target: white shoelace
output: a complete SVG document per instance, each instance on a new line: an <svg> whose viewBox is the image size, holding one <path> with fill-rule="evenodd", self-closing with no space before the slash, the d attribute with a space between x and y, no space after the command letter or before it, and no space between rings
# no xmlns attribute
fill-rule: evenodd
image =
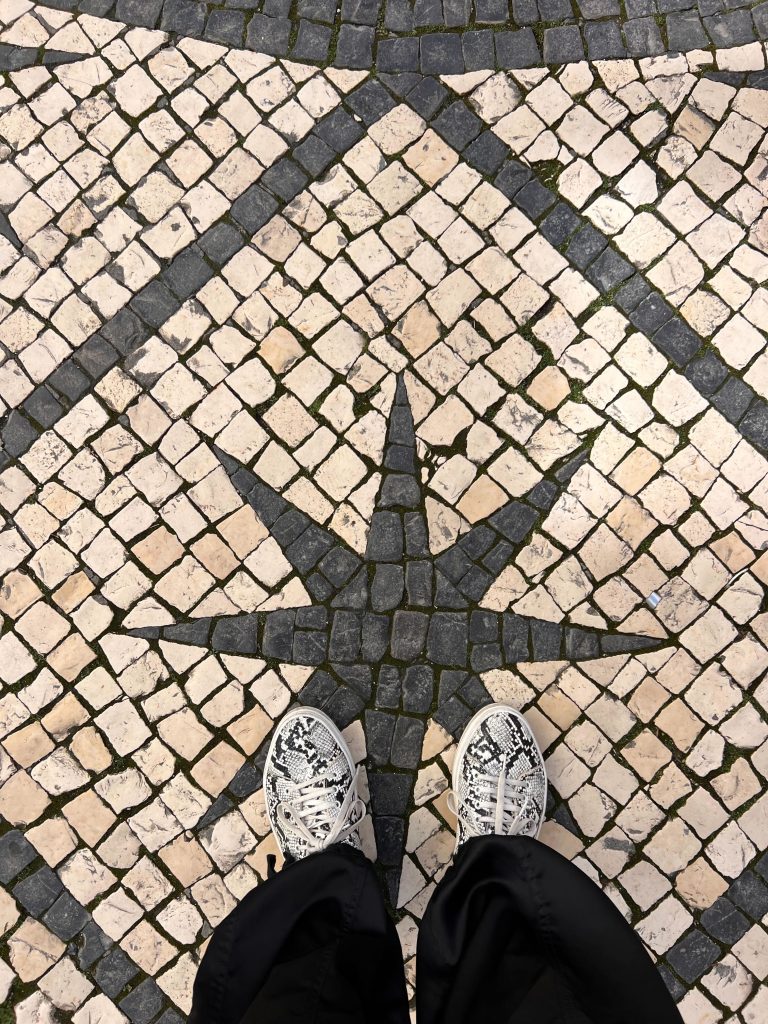
<svg viewBox="0 0 768 1024"><path fill-rule="evenodd" d="M510 777L507 755L502 758L501 771L497 774L479 773L474 782L478 791L473 802L475 806L471 808L466 800L460 803L452 790L448 797L448 806L460 821L467 837L474 837L489 834L489 826L492 834L512 836L518 834L521 830L525 813L532 799L530 787L531 781L542 773L540 767L536 765L517 777ZM513 808L509 806L512 801L516 804L523 790L526 794L522 804L513 818Z"/></svg>
<svg viewBox="0 0 768 1024"><path fill-rule="evenodd" d="M292 799L280 802L276 810L283 828L286 833L304 842L311 853L318 852L335 843L342 842L358 829L366 814L366 807L357 792L357 773L351 783L340 808L336 803L335 799L327 784L327 774L322 774L304 783L296 785L296 792Z"/></svg>

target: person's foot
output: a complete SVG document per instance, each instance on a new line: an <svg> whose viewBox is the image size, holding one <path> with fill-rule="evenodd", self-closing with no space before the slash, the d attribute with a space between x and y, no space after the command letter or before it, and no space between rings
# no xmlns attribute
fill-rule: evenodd
<svg viewBox="0 0 768 1024"><path fill-rule="evenodd" d="M268 819L283 855L298 860L336 843L345 843L360 850L359 826L366 814L365 806L357 794L357 770L349 748L336 726L323 712L310 708L294 708L285 715L276 729L266 759L263 782Z"/></svg>
<svg viewBox="0 0 768 1024"><path fill-rule="evenodd" d="M537 837L542 825L546 806L547 782L543 757L530 727L519 712L505 704L491 704L480 709L468 723L458 744L452 775L453 792L449 801L457 817L457 849L469 838L487 835L521 835Z"/></svg>

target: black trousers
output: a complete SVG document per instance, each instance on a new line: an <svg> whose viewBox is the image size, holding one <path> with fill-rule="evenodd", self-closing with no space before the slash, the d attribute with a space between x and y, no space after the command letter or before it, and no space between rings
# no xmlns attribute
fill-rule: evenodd
<svg viewBox="0 0 768 1024"><path fill-rule="evenodd" d="M417 951L417 1022L428 1024L683 1024L662 980L640 940L608 898L582 872L553 850L530 838L492 836L468 841L434 892L421 925ZM289 866L249 894L214 932L196 979L190 1024L409 1024L402 956L397 933L383 903L374 869L362 855L346 846L337 846Z"/></svg>

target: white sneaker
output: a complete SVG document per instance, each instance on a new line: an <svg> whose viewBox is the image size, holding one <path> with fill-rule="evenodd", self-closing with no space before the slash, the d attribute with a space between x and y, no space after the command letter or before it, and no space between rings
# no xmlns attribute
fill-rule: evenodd
<svg viewBox="0 0 768 1024"><path fill-rule="evenodd" d="M490 704L480 709L467 724L458 745L452 775L453 792L449 795L449 805L457 817L457 849L469 838L487 835L515 835L538 836L544 818L547 794L547 781L543 757L530 727L518 711L504 704Z"/></svg>
<svg viewBox="0 0 768 1024"><path fill-rule="evenodd" d="M282 718L272 739L265 764L263 782L266 806L269 821L283 855L299 860L337 843L345 843L360 850L359 827L367 811L357 792L357 770L349 748L338 729L326 714L311 708L294 708Z"/></svg>

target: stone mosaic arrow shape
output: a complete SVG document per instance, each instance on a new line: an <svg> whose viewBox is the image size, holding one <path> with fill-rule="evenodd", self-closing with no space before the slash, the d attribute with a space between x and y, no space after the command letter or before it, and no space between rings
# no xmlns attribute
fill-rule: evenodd
<svg viewBox="0 0 768 1024"><path fill-rule="evenodd" d="M512 560L559 493L554 484L538 485L526 501L511 501L466 533L448 551L431 555L414 426L404 378L400 373L389 418L381 481L363 559L223 452L217 453L236 487L266 525L314 599L311 606L232 616L208 617L182 624L129 631L133 635L209 647L219 654L254 655L278 663L311 666L315 669L298 695L298 703L324 708L342 728L362 715L367 745L372 812L380 864L385 868L390 899L396 905L406 829L427 722L432 719L452 735L458 735L475 709L492 700L479 674L523 662L581 660L651 649L662 643L656 638L588 629L476 607L501 570Z"/></svg>
<svg viewBox="0 0 768 1024"><path fill-rule="evenodd" d="M42 65L47 67L51 67L67 63L75 63L83 59L83 54L78 52L71 52L62 50L12 45L5 43L0 43L0 72L15 72L30 67Z"/></svg>
<svg viewBox="0 0 768 1024"><path fill-rule="evenodd" d="M5 238L21 252L22 244L16 233L10 223L5 213L0 210L0 236Z"/></svg>

